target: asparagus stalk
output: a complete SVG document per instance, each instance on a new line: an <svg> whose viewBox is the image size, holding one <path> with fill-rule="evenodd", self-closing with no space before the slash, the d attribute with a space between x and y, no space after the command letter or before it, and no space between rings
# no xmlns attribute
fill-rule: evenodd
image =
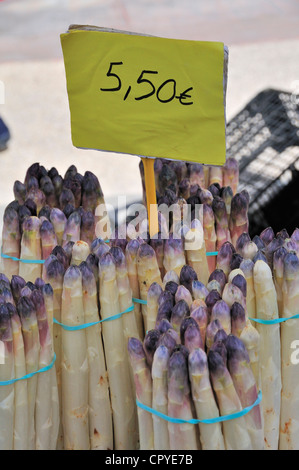
<svg viewBox="0 0 299 470"><path fill-rule="evenodd" d="M230 374L220 354L216 351L210 350L208 354L208 361L212 384L217 400L218 405L221 416L232 414L242 410L242 406L240 400L236 391ZM223 432L226 450L252 450L252 445L244 416L235 419L226 421L223 422Z"/></svg>
<svg viewBox="0 0 299 470"><path fill-rule="evenodd" d="M205 300L205 299L209 293L209 292L205 285L200 281L193 281L192 284L192 293L194 300L199 299Z"/></svg>
<svg viewBox="0 0 299 470"><path fill-rule="evenodd" d="M214 212L212 206L207 204L203 204L203 226L205 246L207 252L215 252L217 243L217 236L215 226L215 217ZM207 259L209 270L209 275L216 267L216 257L210 255Z"/></svg>
<svg viewBox="0 0 299 470"><path fill-rule="evenodd" d="M164 257L163 264L166 271L170 271L171 270L175 271L178 276L180 276L180 272L182 268L186 263L186 259L184 249L184 244L182 239L178 239L174 238L172 234L170 234L168 239L165 240L164 249Z"/></svg>
<svg viewBox="0 0 299 470"><path fill-rule="evenodd" d="M75 242L73 246L72 252L71 265L75 265L79 266L83 261L85 261L90 253L90 248L88 243L80 240L76 242Z"/></svg>
<svg viewBox="0 0 299 470"><path fill-rule="evenodd" d="M140 296L141 300L147 300L147 293L150 286L153 282L156 282L162 286L162 281L161 276L156 257L155 252L151 246L146 243L140 244L137 254L137 268ZM146 305L142 305L142 310L144 329L146 331L148 330L147 323L147 310Z"/></svg>
<svg viewBox="0 0 299 470"><path fill-rule="evenodd" d="M221 294L222 294L224 287L227 281L227 278L223 270L221 269L215 269L210 275L208 281L208 283L214 280L218 282L221 290Z"/></svg>
<svg viewBox="0 0 299 470"><path fill-rule="evenodd" d="M0 360L1 358L0 373L1 381L11 380L15 378L15 372L13 340L13 334L10 314L6 304L0 304L0 339L1 351ZM14 416L15 412L14 407L15 392L13 384L0 387L0 450L13 450L14 440Z"/></svg>
<svg viewBox="0 0 299 470"><path fill-rule="evenodd" d="M182 344L188 349L189 353L193 352L196 349L200 348L204 350L204 344L202 338L201 333L197 324L197 322L195 327L195 324L189 324L186 329L184 333L184 337L182 339Z"/></svg>
<svg viewBox="0 0 299 470"><path fill-rule="evenodd" d="M223 167L223 186L229 186L232 188L233 194L236 194L238 189L239 179L239 169L238 162L235 158L231 157L229 157L226 161L224 166Z"/></svg>
<svg viewBox="0 0 299 470"><path fill-rule="evenodd" d="M185 317L190 316L190 311L188 303L183 299L180 299L174 306L171 313L171 324L174 329L178 334L180 331L181 323Z"/></svg>
<svg viewBox="0 0 299 470"><path fill-rule="evenodd" d="M284 273L284 259L287 254L287 251L285 247L280 247L274 252L273 257L273 276L277 297L277 302L278 306L279 316L283 316L283 295Z"/></svg>
<svg viewBox="0 0 299 470"><path fill-rule="evenodd" d="M249 356L243 343L240 339L232 335L229 335L226 341L227 356L228 368L230 373L236 390L243 408L250 406L258 399L258 391L254 376L250 366ZM257 405L248 413L245 416L246 425L249 432L253 451L254 450L264 450L264 436L262 418L261 406Z"/></svg>
<svg viewBox="0 0 299 470"><path fill-rule="evenodd" d="M51 370L51 375L52 391L51 395L52 405L52 422L53 422L51 430L50 449L55 450L57 446L60 424L60 413L59 392L57 382L56 363L55 361L55 366ZM54 333L53 329L54 307L54 292L52 286L48 283L44 283L41 289L43 295L47 317L48 323L50 330L52 349L52 358L54 353Z"/></svg>
<svg viewBox="0 0 299 470"><path fill-rule="evenodd" d="M73 211L68 218L66 223L65 228L63 235L62 243L63 249L69 241L71 241L76 242L80 240L80 235L81 217L79 212L77 211Z"/></svg>
<svg viewBox="0 0 299 470"><path fill-rule="evenodd" d="M126 246L125 253L127 265L128 276L133 298L140 299L140 292L138 279L137 262L137 254L140 244L135 238L134 240L130 240ZM142 319L141 307L139 303L134 303L134 310L135 318L137 323L138 331L138 337L141 338L144 336L143 318ZM152 317L149 311L149 303L147 306L148 318ZM153 323L148 327L150 330L153 326Z"/></svg>
<svg viewBox="0 0 299 470"><path fill-rule="evenodd" d="M150 368L152 367L153 358L156 350L158 342L161 336L161 333L159 329L152 329L147 332L143 341L143 346L146 358L147 363Z"/></svg>
<svg viewBox="0 0 299 470"><path fill-rule="evenodd" d="M95 216L93 212L91 211L83 211L82 215L81 216L81 222L80 239L85 242L89 244L89 246L90 246L95 237Z"/></svg>
<svg viewBox="0 0 299 470"><path fill-rule="evenodd" d="M197 275L194 269L189 265L184 265L181 270L179 279L179 283L189 290L192 295L192 282L198 280Z"/></svg>
<svg viewBox="0 0 299 470"><path fill-rule="evenodd" d="M166 283L170 281L172 281L179 285L180 282L179 277L175 271L173 270L168 270L163 278L163 285L165 288Z"/></svg>
<svg viewBox="0 0 299 470"><path fill-rule="evenodd" d="M231 211L229 225L232 243L235 246L238 239L240 235L244 232L248 232L248 203L249 203L247 194L242 191L242 192L235 194L232 199L231 204Z"/></svg>
<svg viewBox="0 0 299 470"><path fill-rule="evenodd" d="M281 405L281 360L280 337L280 324L274 324L270 326L257 323L257 329L260 335L260 356L261 382L261 388L264 402L266 405L263 410L264 424L265 449L270 450L277 450L279 438L279 421ZM277 297L270 267L263 261L256 261L254 268L254 282L256 297L256 308L259 319L266 320L278 319L278 315Z"/></svg>
<svg viewBox="0 0 299 470"><path fill-rule="evenodd" d="M58 322L62 322L61 312L62 296L63 284L65 269L62 263L58 259L54 259L48 265L45 272L44 279L46 283L50 283L53 290L53 316ZM62 330L61 326L55 323L53 326L53 337L54 350L56 354L56 361L55 366L56 370L58 394L59 398L59 413L60 417L59 432L57 444L57 449L63 449L63 438L62 415L62 369L61 371L62 363Z"/></svg>
<svg viewBox="0 0 299 470"><path fill-rule="evenodd" d="M205 301L207 308L209 319L210 319L212 311L213 308L217 301L221 300L222 298L218 291L216 290L212 290L207 296L205 300Z"/></svg>
<svg viewBox="0 0 299 470"><path fill-rule="evenodd" d="M26 282L22 277L17 275L13 275L11 279L11 283L10 283L13 296L14 300L14 302L16 305L21 295L21 290L25 287L26 283Z"/></svg>
<svg viewBox="0 0 299 470"><path fill-rule="evenodd" d="M156 346L156 350L160 345L166 346L171 354L177 347L180 343L180 339L179 336L175 330L171 327L166 331L159 336ZM162 321L159 326L159 328L161 327L162 323Z"/></svg>
<svg viewBox="0 0 299 470"><path fill-rule="evenodd" d="M223 168L218 166L210 166L209 171L209 185L211 185L215 183L218 183L221 188L223 185Z"/></svg>
<svg viewBox="0 0 299 470"><path fill-rule="evenodd" d="M28 450L28 407L27 405L28 401L27 380L21 380L14 383L14 419L13 442L13 450ZM13 339L14 369L15 367L15 378L20 378L26 375L26 365L24 343L22 332L21 323L16 307L10 303L6 304L11 319L11 323Z"/></svg>
<svg viewBox="0 0 299 470"><path fill-rule="evenodd" d="M234 302L231 308L231 331L233 335L239 338L240 338L241 335L243 330L246 326L247 323L245 310L241 304L237 302Z"/></svg>
<svg viewBox="0 0 299 470"><path fill-rule="evenodd" d="M223 300L221 299L216 302L212 308L211 312L210 321L212 321L216 319L218 319L222 326L222 327L227 334L231 334L231 312L230 308L227 303Z"/></svg>
<svg viewBox="0 0 299 470"><path fill-rule="evenodd" d="M27 260L41 260L41 245L40 232L41 220L34 216L25 218L23 225L23 231L21 243L21 251L20 258ZM41 277L42 273L42 265L37 263L28 264L26 263L20 263L19 268L19 275L27 281L34 282L36 278Z"/></svg>
<svg viewBox="0 0 299 470"><path fill-rule="evenodd" d="M24 184L18 180L17 179L14 183L13 187L13 191L15 199L16 200L17 200L20 205L24 204L26 197L27 190L25 184Z"/></svg>
<svg viewBox="0 0 299 470"><path fill-rule="evenodd" d="M156 321L157 319L158 309L159 307L158 300L160 296L163 291L161 285L156 282L155 282L153 283L152 283L148 290L147 297L147 326L148 330L151 330L155 328Z"/></svg>
<svg viewBox="0 0 299 470"><path fill-rule="evenodd" d="M88 363L86 333L84 329L69 331L62 328L61 336L62 350L61 376L62 380L62 412L64 439L64 448L67 450L89 450L90 446L89 432L88 401ZM78 266L70 266L64 276L61 309L61 321L64 325L71 326L78 326L85 323L83 302L82 275Z"/></svg>
<svg viewBox="0 0 299 470"><path fill-rule="evenodd" d="M2 252L6 255L18 258L20 258L20 244L21 236L20 232L19 219L17 211L13 207L9 206L4 211L3 221L2 240ZM18 275L19 269L19 262L8 259L2 258L2 267L3 273L4 271L10 280L13 275Z"/></svg>
<svg viewBox="0 0 299 470"><path fill-rule="evenodd" d="M246 280L247 288L246 303L246 307L247 313L249 318L255 318L256 316L256 303L254 286L253 275L254 262L251 260L243 260L241 264L240 263L240 268L243 273Z"/></svg>
<svg viewBox="0 0 299 470"><path fill-rule="evenodd" d="M217 256L216 261L216 269L221 269L227 277L231 270L230 266L235 249L233 245L229 242L225 242L220 249Z"/></svg>
<svg viewBox="0 0 299 470"><path fill-rule="evenodd" d="M208 322L208 313L207 308L204 302L202 302L204 303L193 310L192 309L190 316L195 320L198 325L201 335L203 344L205 345L206 339L206 330Z"/></svg>
<svg viewBox="0 0 299 470"><path fill-rule="evenodd" d="M186 286L180 285L177 290L175 296L175 301L177 304L180 300L184 300L190 308L193 300L190 291L185 287Z"/></svg>
<svg viewBox="0 0 299 470"><path fill-rule="evenodd" d="M114 427L114 445L115 449L122 449L135 450L137 444L136 440L135 417L136 408L132 395L132 390L130 384L128 363L125 359L126 355L122 322L122 318L111 321L104 321L103 326L103 333L104 349L106 353L107 369L109 378ZM116 269L113 257L109 252L100 258L99 266L100 272L100 291L101 316L103 320L120 312L116 275Z"/></svg>
<svg viewBox="0 0 299 470"><path fill-rule="evenodd" d="M247 319L246 302L246 298L245 298L243 293L240 288L236 286L233 282L229 283L227 283L223 291L222 297L223 299L229 306L231 308L234 302L239 302L243 307L246 313L246 317Z"/></svg>
<svg viewBox="0 0 299 470"><path fill-rule="evenodd" d="M168 411L168 378L167 373L170 354L169 350L165 345L160 345L156 350L154 355L151 373L152 377L152 407L157 411L166 415ZM153 415L154 445L154 450L170 450L168 427L167 422L156 415Z"/></svg>
<svg viewBox="0 0 299 470"><path fill-rule="evenodd" d="M257 385L260 390L261 388L261 373L259 357L260 355L260 335L257 330L252 324L252 323L247 321L246 326L242 330L240 334L240 338L243 342L249 355L250 363L255 379Z"/></svg>
<svg viewBox="0 0 299 470"><path fill-rule="evenodd" d="M204 234L201 223L198 220L195 227L190 229L190 231L186 234L185 239L185 247L186 257L188 265L192 267L197 276L197 280L201 282L206 285L210 274L211 265L210 267L206 254L206 243L204 239ZM189 287L190 289L190 283L188 283ZM196 280L194 275L194 280Z"/></svg>
<svg viewBox="0 0 299 470"><path fill-rule="evenodd" d="M165 284L165 291L166 291L170 292L174 297L176 293L179 286L176 282L172 281L170 281Z"/></svg>
<svg viewBox="0 0 299 470"><path fill-rule="evenodd" d="M49 220L45 219L41 224L40 228L41 248L41 255L43 260L46 260L53 250L57 245L57 239L53 225Z"/></svg>
<svg viewBox="0 0 299 470"><path fill-rule="evenodd" d="M131 307L133 303L132 298L132 292L129 281L127 269L126 259L124 253L120 247L111 247L110 252L114 258L116 269L116 277L118 290L120 311L122 312L126 310ZM129 338L132 337L138 338L138 330L137 323L135 317L134 310L125 314L122 318L123 324L123 328L125 340L125 344L127 344Z"/></svg>
<svg viewBox="0 0 299 470"><path fill-rule="evenodd" d="M86 329L87 352L89 369L88 385L89 397L88 401L89 407L89 433L91 445L91 449L106 450L113 449L113 429L109 390L109 385L102 339L102 328L100 323ZM83 301L85 323L99 322L99 318L97 290L95 277L86 262L82 262L79 267L82 275Z"/></svg>
<svg viewBox="0 0 299 470"><path fill-rule="evenodd" d="M224 200L221 197L217 196L213 199L212 207L214 212L215 218L216 234L217 240L216 245L216 249L218 252L225 241L231 242L231 238L229 228L229 220Z"/></svg>
<svg viewBox="0 0 299 470"><path fill-rule="evenodd" d="M206 334L205 339L206 337L205 345L206 343L206 348L207 352L209 351L212 346L213 345L215 336L218 331L223 329L221 324L219 320L217 319L216 319L211 322L208 323L206 330Z"/></svg>
<svg viewBox="0 0 299 470"><path fill-rule="evenodd" d="M152 382L150 369L146 361L146 356L141 341L136 338L130 338L128 342L128 349L131 365L133 371L136 391L136 396L139 401L145 405L151 407L152 405ZM139 430L140 450L154 450L154 439L153 420L152 415L138 406L138 424Z"/></svg>
<svg viewBox="0 0 299 470"><path fill-rule="evenodd" d="M206 353L201 349L196 349L191 352L188 359L189 371L189 375L191 386L193 402L195 406L197 419L201 420L215 418L219 416L219 412L211 385L209 375L208 363ZM199 423L199 433L202 450L225 450L224 440L220 423L209 424Z"/></svg>
<svg viewBox="0 0 299 470"><path fill-rule="evenodd" d="M51 439L53 438L55 442L55 450L58 434L58 426L56 426L56 440L52 433L55 422L53 422L52 409L53 378L54 376L51 369L38 375L37 380L35 411L35 450L51 450ZM37 289L32 292L31 299L35 307L39 334L40 351L38 368L40 369L49 365L53 358L53 349L50 326L48 322L48 318L43 295L41 291Z"/></svg>
<svg viewBox="0 0 299 470"><path fill-rule="evenodd" d="M35 307L33 301L29 298L24 296L20 298L17 305L17 309L20 316L24 341L27 374L38 371L39 361L40 347L38 326ZM35 441L36 437L35 430L35 407L37 388L37 375L34 375L27 380L28 394L28 450L35 450Z"/></svg>
<svg viewBox="0 0 299 470"><path fill-rule="evenodd" d="M169 359L168 368L168 415L174 418L189 420L193 418L192 412L190 390L188 375L188 371L187 356L180 350L178 350L173 352ZM181 424L168 422L170 449L173 450L198 450L197 441L195 425L186 423Z"/></svg>
<svg viewBox="0 0 299 470"><path fill-rule="evenodd" d="M57 245L53 250L51 254L55 256L57 260L61 262L63 265L65 270L69 267L70 263L70 260L68 255L67 254L67 253L61 246Z"/></svg>
<svg viewBox="0 0 299 470"><path fill-rule="evenodd" d="M58 245L62 245L63 239L63 235L65 230L66 222L67 224L67 219L65 215L61 209L57 208L52 208L50 215L50 220L54 228L55 233L57 238L57 243Z"/></svg>
<svg viewBox="0 0 299 470"><path fill-rule="evenodd" d="M298 323L296 319L281 323L281 371L282 385L281 404L280 423L279 450L295 450L299 448L298 415L297 380L297 368L291 359L291 353L293 346L298 340ZM299 271L299 260L296 253L292 252L285 255L283 260L284 276L282 291L283 295L283 300L281 317L290 317L298 313L298 293Z"/></svg>
<svg viewBox="0 0 299 470"><path fill-rule="evenodd" d="M202 188L206 188L205 181L204 167L202 164L198 163L190 163L188 166L188 172L190 181L190 185L197 184Z"/></svg>
<svg viewBox="0 0 299 470"><path fill-rule="evenodd" d="M229 186L223 186L221 190L221 196L225 203L227 214L229 218L231 211L231 203L233 196L233 191L231 187Z"/></svg>

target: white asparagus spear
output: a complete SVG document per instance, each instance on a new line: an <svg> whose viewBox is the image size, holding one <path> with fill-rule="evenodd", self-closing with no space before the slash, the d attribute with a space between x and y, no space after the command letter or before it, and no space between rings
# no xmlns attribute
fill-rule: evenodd
<svg viewBox="0 0 299 470"><path fill-rule="evenodd" d="M51 450L51 439L53 422L52 417L52 371L50 369L38 374L37 381L37 387L35 409L35 427L36 431L35 438L35 445L36 450ZM52 339L45 306L43 294L40 290L37 289L32 292L31 299L35 305L39 334L40 349L39 360L39 369L49 366L53 358L52 349Z"/></svg>
<svg viewBox="0 0 299 470"><path fill-rule="evenodd" d="M193 399L196 411L197 419L201 420L206 419L216 418L219 416L219 412L211 385L209 375L208 363L206 354L202 349L198 348L193 351L189 356L188 360L189 368L189 374ZM199 433L202 450L225 450L224 440L220 423L207 424L203 423L199 423Z"/></svg>
<svg viewBox="0 0 299 470"><path fill-rule="evenodd" d="M161 345L155 350L152 366L152 408L166 415L168 411L168 387L167 378L168 364L170 353L168 347ZM167 421L153 414L154 444L154 450L170 450L168 427Z"/></svg>
<svg viewBox="0 0 299 470"><path fill-rule="evenodd" d="M41 222L39 218L34 216L30 216L25 219L23 223L23 232L21 242L21 249L20 258L26 260L41 260L41 245L40 230ZM36 263L27 263L19 262L19 276L23 277L26 281L26 282L30 281L34 283L36 279L42 276L42 264Z"/></svg>
<svg viewBox="0 0 299 470"><path fill-rule="evenodd" d="M10 315L7 306L1 303L0 308L0 381L7 381L15 378L13 340L13 335ZM0 385L0 450L13 450L14 438L13 440L14 426L14 384L8 385Z"/></svg>
<svg viewBox="0 0 299 470"><path fill-rule="evenodd" d="M299 428L298 375L298 368L297 361L292 361L292 356L294 345L296 346L299 338L299 328L298 319L292 319L281 323L281 361L282 383L281 406L280 425L279 450L299 450ZM282 289L283 299L281 316L285 318L298 314L299 310L299 260L297 255L293 252L286 254L283 261L284 269L284 277Z"/></svg>
<svg viewBox="0 0 299 470"><path fill-rule="evenodd" d="M39 361L40 345L38 327L35 307L31 299L23 295L19 300L17 305L17 309L21 319L22 331L24 340L27 374L38 371ZM28 417L29 421L28 432L28 450L35 450L35 406L37 386L37 374L27 379L28 393Z"/></svg>
<svg viewBox="0 0 299 470"><path fill-rule="evenodd" d="M86 335L85 329L70 331L62 328L62 412L64 436L64 448L67 450L89 450L90 446L89 431L88 408L88 365ZM61 313L61 323L70 326L78 326L85 323L84 316L82 284L82 276L80 270L77 266L70 266L65 273L63 285Z"/></svg>
<svg viewBox="0 0 299 470"><path fill-rule="evenodd" d="M14 437L13 450L28 450L28 401L27 380L20 380L14 383L15 394L14 401ZM14 305L8 302L7 307L11 316L11 320L13 339L14 359L15 373L15 377L20 378L26 376L26 365L24 343L20 318Z"/></svg>
<svg viewBox="0 0 299 470"><path fill-rule="evenodd" d="M150 407L152 406L152 382L150 369L146 360L146 356L141 341L136 338L130 338L128 342L128 350L132 369L134 374L136 394L137 399L143 404ZM154 450L154 442L153 421L152 414L138 406L138 422L139 428L140 450Z"/></svg>
<svg viewBox="0 0 299 470"><path fill-rule="evenodd" d="M278 450L280 412L281 404L281 360L280 337L280 324L266 325L257 323L256 327L260 335L260 355L261 387L264 405L263 408L265 443L265 449L274 450ZM278 318L278 312L277 297L271 270L267 263L262 260L258 260L255 264L254 269L254 283L256 298L256 306L257 318L264 320L272 320Z"/></svg>
<svg viewBox="0 0 299 470"><path fill-rule="evenodd" d="M100 323L86 329L88 362L89 364L89 429L91 444L91 449L106 450L113 449L113 429L112 416L109 392L109 383L105 360L102 337L102 327ZM99 322L98 297L96 283L93 273L84 261L79 267L82 274L84 317L86 323Z"/></svg>
<svg viewBox="0 0 299 470"><path fill-rule="evenodd" d="M109 378L112 410L113 414L114 432L114 448L117 450L133 450L137 448L137 440L135 422L136 405L133 399L127 358L126 353L126 347L124 339L122 318L115 319L103 322L103 338ZM112 316L120 313L119 299L118 294L115 263L113 257L110 253L106 253L100 258L99 267L99 274L100 286L99 290L101 310L101 319L104 320Z"/></svg>

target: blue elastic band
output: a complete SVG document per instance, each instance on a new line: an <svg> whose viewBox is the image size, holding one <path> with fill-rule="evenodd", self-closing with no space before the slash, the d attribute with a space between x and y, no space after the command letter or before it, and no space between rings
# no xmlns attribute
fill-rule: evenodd
<svg viewBox="0 0 299 470"><path fill-rule="evenodd" d="M39 373L45 372L51 369L53 366L55 362L56 358L56 354L54 352L54 356L52 361L49 365L42 368L37 371L33 372L23 376L23 377L13 379L6 381L0 381L0 386L10 385L18 381L28 379Z"/></svg>
<svg viewBox="0 0 299 470"><path fill-rule="evenodd" d="M206 256L217 256L218 255L218 251L213 251L215 252L206 252Z"/></svg>
<svg viewBox="0 0 299 470"><path fill-rule="evenodd" d="M299 314L297 314L290 317L273 319L271 320L266 320L254 318L248 318L251 320L257 323L268 325L277 324L293 319L297 319L299 318Z"/></svg>
<svg viewBox="0 0 299 470"><path fill-rule="evenodd" d="M132 301L135 303L146 305L147 305L147 301L145 300L140 299L136 298L132 298Z"/></svg>
<svg viewBox="0 0 299 470"><path fill-rule="evenodd" d="M45 260L31 260L21 259L11 256L2 253L2 251L1 250L1 257L5 259L11 259L11 260L20 262L28 264L44 264L45 262Z"/></svg>
<svg viewBox="0 0 299 470"><path fill-rule="evenodd" d="M256 406L261 402L262 398L262 393L263 392L259 391L258 396L256 400L253 405L246 407L240 411L232 414L227 415L209 419L195 419L187 420L175 418L170 417L151 408L143 404L136 399L137 406L165 420L171 423L184 424L184 423L189 424L199 424L197 423L212 424L227 421L241 417L247 414Z"/></svg>
<svg viewBox="0 0 299 470"><path fill-rule="evenodd" d="M73 326L66 325L62 323L61 323L54 318L53 317L53 322L59 325L64 329L68 331L73 331L85 329L87 328L106 321L114 320L119 319L123 315L130 312L135 309L134 308L134 304L132 304L129 308L124 311L120 313L95 322L87 323L81 325Z"/></svg>

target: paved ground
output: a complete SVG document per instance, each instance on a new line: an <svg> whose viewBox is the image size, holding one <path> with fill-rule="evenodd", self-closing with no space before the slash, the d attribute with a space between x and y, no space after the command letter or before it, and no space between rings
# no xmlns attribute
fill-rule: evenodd
<svg viewBox="0 0 299 470"><path fill-rule="evenodd" d="M0 153L1 196L0 203L0 225L2 221L3 207L13 198L12 187L15 179L23 180L26 169L31 163L38 161L48 168L55 165L62 174L70 164L75 163L81 172L89 168L99 176L107 200L114 202L117 194L127 195L132 201L141 194L138 166L139 158L100 152L77 150L71 145L68 103L65 85L65 78L59 36L72 23L90 24L183 39L220 40L226 43L230 49L227 113L228 120L236 113L257 93L268 86L293 91L299 82L299 2L295 0L196 0L126 0L0 0L0 80L5 84L5 104L0 104L0 113L5 119L11 129L12 137L8 150Z"/></svg>

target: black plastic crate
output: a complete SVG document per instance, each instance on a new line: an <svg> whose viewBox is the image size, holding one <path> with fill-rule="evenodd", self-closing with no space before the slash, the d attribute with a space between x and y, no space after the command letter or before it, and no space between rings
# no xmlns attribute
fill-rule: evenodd
<svg viewBox="0 0 299 470"><path fill-rule="evenodd" d="M232 156L238 160L240 171L240 189L246 188L250 195L249 219L251 236L258 234L266 227L271 225L274 230L278 231L285 227L291 232L299 223L299 180L297 167L299 171L299 113L298 98L293 94L279 90L267 89L258 94L253 100L227 124L227 157ZM287 211L292 206L293 210Z"/></svg>

